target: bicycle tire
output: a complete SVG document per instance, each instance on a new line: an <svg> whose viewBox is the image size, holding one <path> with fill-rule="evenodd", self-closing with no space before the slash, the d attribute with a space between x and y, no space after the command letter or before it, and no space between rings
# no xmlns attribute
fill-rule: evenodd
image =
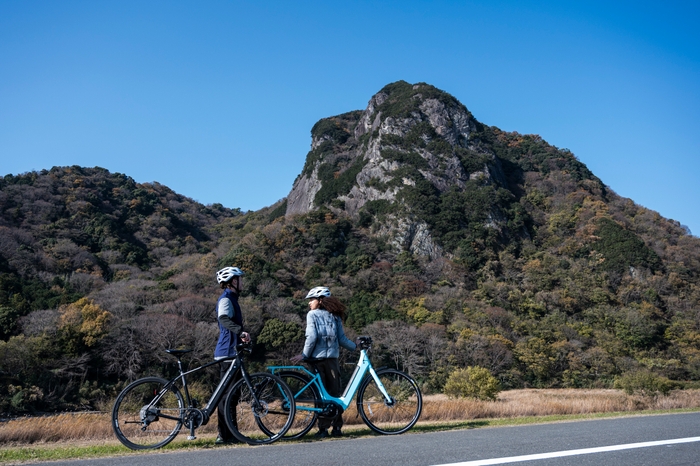
<svg viewBox="0 0 700 466"><path fill-rule="evenodd" d="M365 424L375 432L386 435L394 435L404 433L416 424L422 411L422 395L415 381L405 373L394 369L385 369L377 372L379 379L393 401L388 404L371 374L366 377L358 392L357 401L357 409Z"/></svg>
<svg viewBox="0 0 700 466"><path fill-rule="evenodd" d="M281 439L293 423L295 414L295 406L292 393L288 386L278 377L269 373L256 373L249 376L252 392L243 378L236 382L227 395L225 403L226 422L233 435L240 441L253 445L268 444ZM253 392L258 400L261 405L256 405Z"/></svg>
<svg viewBox="0 0 700 466"><path fill-rule="evenodd" d="M318 412L308 408L320 408L322 405L321 397L317 387L313 384L307 386L312 378L303 373L295 371L283 371L276 374L288 385L294 397L296 412L293 423L284 435L284 439L299 439L308 433L313 427L318 417Z"/></svg>
<svg viewBox="0 0 700 466"><path fill-rule="evenodd" d="M133 450L154 449L162 447L171 442L178 434L183 424L184 401L182 396L177 388L171 387L157 403L147 411L146 408L169 382L165 379L154 377L147 377L135 381L128 385L118 396L112 409L112 427L116 436L122 444Z"/></svg>

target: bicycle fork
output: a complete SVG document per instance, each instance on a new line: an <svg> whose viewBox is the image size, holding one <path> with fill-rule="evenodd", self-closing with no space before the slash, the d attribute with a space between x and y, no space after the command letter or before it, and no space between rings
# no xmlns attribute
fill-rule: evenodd
<svg viewBox="0 0 700 466"><path fill-rule="evenodd" d="M253 414L257 417L261 417L261 414L265 408L259 400L256 388L252 384L249 376L246 370L241 366L241 375L247 386L250 392L253 401L252 405L253 409Z"/></svg>
<svg viewBox="0 0 700 466"><path fill-rule="evenodd" d="M388 393L383 385L376 372L372 366L370 366L369 369L370 374L386 401L387 406L392 406L395 401Z"/></svg>

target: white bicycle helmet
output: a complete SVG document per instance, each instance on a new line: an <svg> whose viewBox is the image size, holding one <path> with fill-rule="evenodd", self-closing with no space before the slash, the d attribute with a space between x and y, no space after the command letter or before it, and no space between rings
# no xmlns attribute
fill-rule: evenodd
<svg viewBox="0 0 700 466"><path fill-rule="evenodd" d="M231 278L244 275L244 272L237 267L225 267L217 272L216 277L217 275L217 281L219 284L227 282L232 279Z"/></svg>
<svg viewBox="0 0 700 466"><path fill-rule="evenodd" d="M330 297L331 295L329 288L321 286L311 289L307 294L305 299L310 299L324 297Z"/></svg>

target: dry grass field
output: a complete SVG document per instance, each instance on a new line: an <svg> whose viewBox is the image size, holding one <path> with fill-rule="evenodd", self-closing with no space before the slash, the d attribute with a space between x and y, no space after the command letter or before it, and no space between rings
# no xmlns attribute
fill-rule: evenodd
<svg viewBox="0 0 700 466"><path fill-rule="evenodd" d="M576 389L527 389L501 392L496 401L480 401L468 399L450 399L442 395L431 395L424 397L424 406L420 424L439 424L440 422L511 418L537 416L641 411L700 407L700 390L677 390L666 396L652 397L630 396L619 390L594 389L590 390ZM69 413L49 416L17 418L0 423L0 446L16 446L34 444L58 444L62 443L81 444L96 441L117 441L110 426L110 413ZM346 426L363 424L352 405L345 415ZM201 437L215 436L216 419L212 419L207 426L200 428L197 432Z"/></svg>
<svg viewBox="0 0 700 466"><path fill-rule="evenodd" d="M421 422L435 422L453 420L486 419L575 414L584 414L689 408L700 407L700 390L673 391L667 397L658 397L628 396L622 390L604 389L525 389L500 392L497 401L481 401L469 399L449 399L442 395L426 396Z"/></svg>

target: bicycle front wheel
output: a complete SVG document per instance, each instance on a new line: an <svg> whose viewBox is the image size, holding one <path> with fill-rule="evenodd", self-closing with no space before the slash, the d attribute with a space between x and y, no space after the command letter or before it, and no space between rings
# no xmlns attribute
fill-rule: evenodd
<svg viewBox="0 0 700 466"><path fill-rule="evenodd" d="M391 435L400 434L408 430L415 425L419 418L422 410L422 395L415 381L408 375L400 371L392 369L385 369L377 373L379 380L390 397L389 401L383 395L373 377L367 376L359 390L357 401L357 409L366 425L379 434Z"/></svg>
<svg viewBox="0 0 700 466"><path fill-rule="evenodd" d="M292 392L286 384L278 377L269 373L257 373L249 376L250 382L250 388L243 377L229 391L225 402L226 422L233 435L240 441L253 445L271 443L281 438L287 431L293 423L295 412L295 406Z"/></svg>
<svg viewBox="0 0 700 466"><path fill-rule="evenodd" d="M182 415L184 411L184 400L180 393L175 387L171 387L165 392L161 393L169 381L155 377L150 377L137 380L126 387L117 397L112 412L112 427L118 439L127 447L134 450L159 448L171 442L178 434L182 426Z"/></svg>

